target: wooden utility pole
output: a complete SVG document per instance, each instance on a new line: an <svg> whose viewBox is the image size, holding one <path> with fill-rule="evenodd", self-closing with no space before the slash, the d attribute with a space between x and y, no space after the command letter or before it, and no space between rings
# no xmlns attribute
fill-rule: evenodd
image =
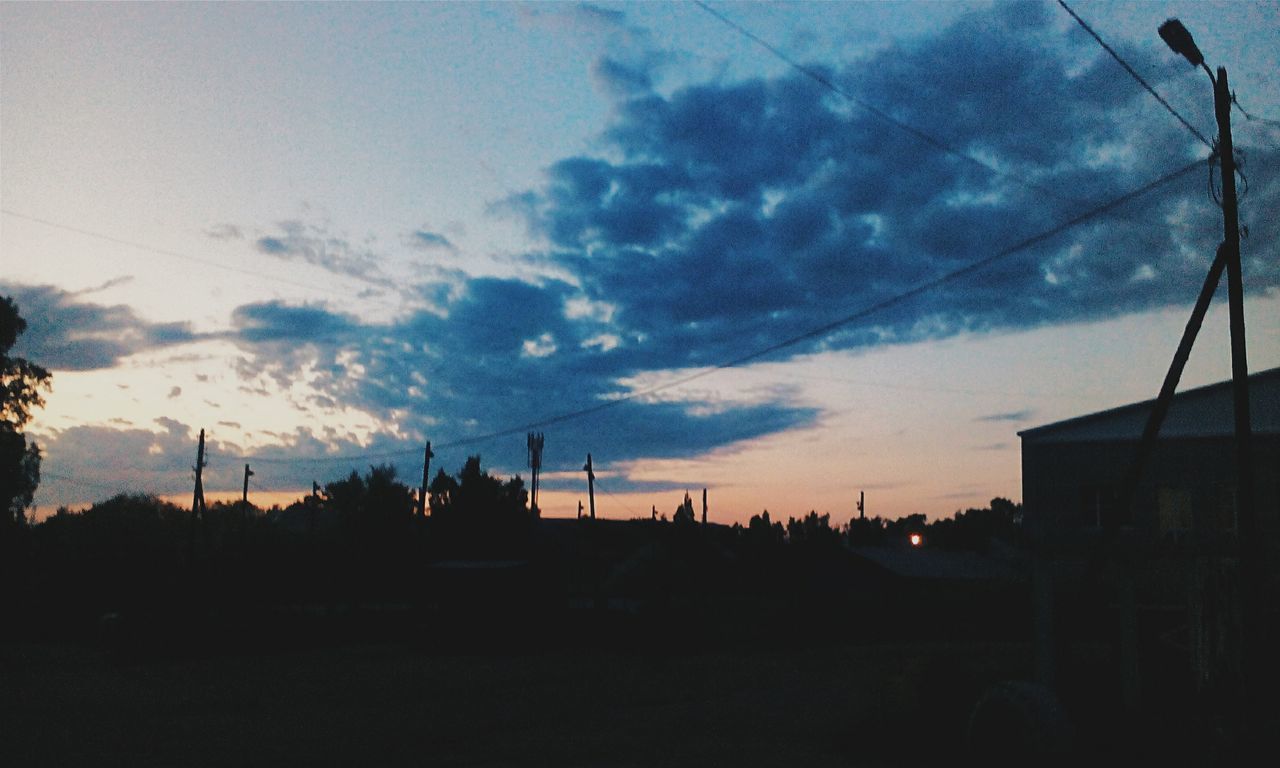
<svg viewBox="0 0 1280 768"><path fill-rule="evenodd" d="M242 496L242 504L247 513L248 504L247 499L247 493L249 481L249 478L255 474L255 473L251 471L249 464L245 464L244 469L243 487Z"/></svg>
<svg viewBox="0 0 1280 768"><path fill-rule="evenodd" d="M1219 130L1219 153L1222 175L1222 205L1224 217L1224 242L1227 272L1232 373L1233 406L1235 426L1237 477L1237 509L1239 537L1248 555L1259 544L1257 523L1253 501L1254 490L1251 454L1251 426L1238 210L1238 201L1235 177L1236 171L1230 120L1232 100L1226 69L1219 66L1215 83L1215 108ZM1246 569L1257 563L1245 556Z"/></svg>
<svg viewBox="0 0 1280 768"><path fill-rule="evenodd" d="M542 455L544 444L544 434L531 432L528 435L528 458L531 471L531 484L530 493L531 511L536 518L539 508L538 503L540 472L542 464Z"/></svg>
<svg viewBox="0 0 1280 768"><path fill-rule="evenodd" d="M589 490L590 519L594 520L596 516L595 512L594 491L594 476L591 453L588 453L586 463L583 469L587 474Z"/></svg>
<svg viewBox="0 0 1280 768"><path fill-rule="evenodd" d="M708 516L707 489L704 487L702 494L702 523L704 526L707 524Z"/></svg>
<svg viewBox="0 0 1280 768"><path fill-rule="evenodd" d="M205 504L202 480L202 471L205 465L205 430L202 429L199 434L197 461L194 467L195 477L192 510L192 519L199 517L203 523L205 519Z"/></svg>
<svg viewBox="0 0 1280 768"><path fill-rule="evenodd" d="M424 454L424 463L418 513L420 517L425 517L428 496L430 459L434 456L431 447L431 442L427 441L425 445Z"/></svg>

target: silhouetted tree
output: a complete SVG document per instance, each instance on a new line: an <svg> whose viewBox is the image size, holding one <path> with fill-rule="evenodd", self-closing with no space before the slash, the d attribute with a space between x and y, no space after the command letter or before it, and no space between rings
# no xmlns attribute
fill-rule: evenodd
<svg viewBox="0 0 1280 768"><path fill-rule="evenodd" d="M771 521L768 511L764 510L760 515L755 515L750 519L746 532L748 541L756 545L764 546L784 543L785 537L785 531L781 523Z"/></svg>
<svg viewBox="0 0 1280 768"><path fill-rule="evenodd" d="M480 456L468 457L456 479L440 471L430 485L431 533L439 552L453 556L481 557L510 556L520 553L527 546L535 516L528 508L528 495L522 479L517 475L505 481L492 476L482 469Z"/></svg>
<svg viewBox="0 0 1280 768"><path fill-rule="evenodd" d="M992 539L1000 539L1012 543L1019 542L1021 521L1021 505L997 496L987 508L972 508L956 512L952 518L939 520L930 525L928 533L932 544L956 549L985 550Z"/></svg>
<svg viewBox="0 0 1280 768"><path fill-rule="evenodd" d="M687 491L682 502L676 509L672 518L673 523L679 526L695 524L696 520L693 503Z"/></svg>
<svg viewBox="0 0 1280 768"><path fill-rule="evenodd" d="M816 511L812 511L800 520L789 518L786 528L788 541L794 544L825 546L838 544L840 536L838 531L831 528L829 514L818 515Z"/></svg>
<svg viewBox="0 0 1280 768"><path fill-rule="evenodd" d="M10 297L0 297L0 519L0 537L4 537L9 530L25 522L24 510L30 505L39 481L40 451L35 443L28 443L22 430L30 419L32 409L44 406L42 391L49 388L51 376L47 370L22 358L9 356L9 352L27 326Z"/></svg>
<svg viewBox="0 0 1280 768"><path fill-rule="evenodd" d="M870 518L852 518L846 527L845 534L849 546L866 546L883 544L885 539L886 521L877 516Z"/></svg>

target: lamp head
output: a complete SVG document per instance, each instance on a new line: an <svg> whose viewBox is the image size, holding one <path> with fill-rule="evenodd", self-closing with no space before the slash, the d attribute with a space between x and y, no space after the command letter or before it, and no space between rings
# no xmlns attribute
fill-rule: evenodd
<svg viewBox="0 0 1280 768"><path fill-rule="evenodd" d="M1204 61L1203 55L1196 45L1191 35L1177 18L1166 20L1158 29L1159 35L1174 52L1184 57L1194 66L1201 66Z"/></svg>

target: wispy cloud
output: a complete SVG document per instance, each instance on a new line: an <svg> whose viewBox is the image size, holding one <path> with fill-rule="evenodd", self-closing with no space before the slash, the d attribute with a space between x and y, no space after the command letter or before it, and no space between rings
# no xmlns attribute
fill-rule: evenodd
<svg viewBox="0 0 1280 768"><path fill-rule="evenodd" d="M129 307L122 305L110 306L80 301L78 297L86 292L70 292L49 285L28 285L0 282L0 295L13 296L28 327L15 344L15 353L55 370L94 370L114 367L124 358L136 353L198 341L209 337L194 332L188 323L152 323L141 318Z"/></svg>
<svg viewBox="0 0 1280 768"><path fill-rule="evenodd" d="M1034 410L1021 410L1019 411L1003 412L975 417L973 421L980 422L1021 422L1026 421L1034 415Z"/></svg>

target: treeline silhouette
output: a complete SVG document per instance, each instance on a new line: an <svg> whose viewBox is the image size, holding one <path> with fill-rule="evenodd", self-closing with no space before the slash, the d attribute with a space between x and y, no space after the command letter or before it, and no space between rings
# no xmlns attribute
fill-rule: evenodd
<svg viewBox="0 0 1280 768"><path fill-rule="evenodd" d="M687 495L668 522L664 520L543 520L530 508L522 478L494 478L473 455L455 476L440 470L429 484L429 516L419 516L415 494L387 464L334 481L288 506L262 510L252 504L217 502L200 514L146 494L120 494L79 512L61 509L43 521L17 529L10 579L10 635L101 639L141 653L252 642L291 642L354 634L407 633L472 649L526 643L539 625L544 642L572 641L580 635L610 636L655 649L669 643L673 628L711 642L775 641L788 634L847 636L854 615L863 634L892 633L896 615L884 574L871 573L849 547L899 547L910 532L923 532L934 547L981 549L992 536L1017 543L1019 507L1003 499L929 524L921 514L898 520L856 519L841 527L817 512L775 523L765 511L741 525L698 524Z"/></svg>

